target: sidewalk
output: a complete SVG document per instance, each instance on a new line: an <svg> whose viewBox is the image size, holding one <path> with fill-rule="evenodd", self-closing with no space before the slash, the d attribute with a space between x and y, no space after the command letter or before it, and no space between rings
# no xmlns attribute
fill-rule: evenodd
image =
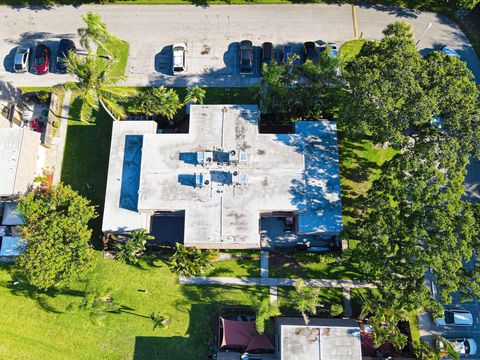
<svg viewBox="0 0 480 360"><path fill-rule="evenodd" d="M293 287L298 279L282 278L263 278L241 277L205 277L197 276L189 277L179 276L179 283L186 285L218 285L255 286L270 286ZM354 288L376 288L376 285L369 283L362 282L354 280L319 279L318 279L303 279L304 283L308 286L313 287L340 288L348 290Z"/></svg>

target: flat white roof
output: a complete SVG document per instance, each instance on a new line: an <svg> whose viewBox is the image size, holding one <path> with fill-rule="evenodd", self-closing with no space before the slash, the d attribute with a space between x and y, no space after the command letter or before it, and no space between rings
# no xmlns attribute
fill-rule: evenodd
<svg viewBox="0 0 480 360"><path fill-rule="evenodd" d="M0 128L0 170L2 175L0 177L0 196L10 196L20 192L25 192L29 186L33 183L37 162L40 143L40 134L25 128L13 127L15 128Z"/></svg>
<svg viewBox="0 0 480 360"><path fill-rule="evenodd" d="M281 360L362 360L360 330L355 321L346 319L312 319L308 327L304 324L303 319L297 318L279 318L277 321L277 331L280 331L280 338L279 351Z"/></svg>
<svg viewBox="0 0 480 360"><path fill-rule="evenodd" d="M148 229L149 223L149 216L136 210L130 204L136 200L129 201L131 196L135 197L136 192L135 185L139 180L139 173L134 170L140 167L141 155L141 144L139 149L135 149L135 141L130 148L126 148L126 142L130 143L131 139L136 140L135 136L146 134L155 133L156 129L156 123L152 121L117 121L113 123L108 174L102 229L103 231L122 232L141 228Z"/></svg>
<svg viewBox="0 0 480 360"><path fill-rule="evenodd" d="M190 116L190 129L188 134L179 134L145 135L143 141L142 163L138 207L139 211L158 210L185 210L185 244L221 247L224 244L234 244L245 247L257 247L259 243L259 216L261 212L298 210L298 206L295 202L296 194L292 192L292 180L296 178L301 179L304 169L304 155L285 141L290 135L258 134L258 110L257 106L215 105L207 106L192 106ZM213 161L208 165L198 165L196 152L221 149L226 153L233 151L246 154L247 160L236 164L223 164ZM210 180L208 186L197 187L193 186L195 174L201 174ZM236 171L239 175L246 174L247 186L230 185Z"/></svg>
<svg viewBox="0 0 480 360"><path fill-rule="evenodd" d="M262 213L281 212L297 212L299 218L305 216L305 220L299 220L303 232L339 232L341 228L341 210L336 127L334 122L320 121L303 121L296 124L297 134L259 134L258 129L259 110L255 105L192 105L190 109L190 128L188 134L156 134L151 122L126 121L114 123L103 227L103 231L119 231L142 227L149 229L147 217L157 211L185 211L184 245L218 248L259 248L259 218Z"/></svg>

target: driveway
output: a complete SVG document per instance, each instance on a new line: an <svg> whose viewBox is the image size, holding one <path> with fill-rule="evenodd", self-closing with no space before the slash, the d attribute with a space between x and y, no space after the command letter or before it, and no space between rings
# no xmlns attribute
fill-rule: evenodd
<svg viewBox="0 0 480 360"><path fill-rule="evenodd" d="M0 29L0 58L4 59L0 71L0 78L19 86L48 86L71 80L69 75L50 74L42 76L31 74L15 74L11 72L11 63L14 50L20 44L34 45L40 42L55 46L60 38L71 38L78 44L77 28L84 26L80 16L90 10L101 14L110 31L130 43L130 54L127 66L128 85L136 86L157 85L183 86L197 84L208 86L227 86L240 87L258 83L258 73L250 75L240 75L238 71L238 42L244 39L251 39L258 48L264 40L277 44L277 52L285 43L300 47L304 41L333 42L340 44L354 37L352 10L350 5L310 5L250 5L240 6L218 5L207 7L198 7L186 5L170 6L124 5L98 5L13 8L5 6L0 7L0 15L2 22ZM448 44L460 53L474 73L480 79L480 63L467 39L457 26L444 17L437 14L376 6L372 7L357 8L358 32L363 38L380 39L382 31L387 24L400 19L407 21L412 25L419 43L419 49L426 51ZM185 41L188 47L187 73L183 76L175 77L171 75L168 55L172 44ZM432 23L431 28L425 33L428 23Z"/></svg>

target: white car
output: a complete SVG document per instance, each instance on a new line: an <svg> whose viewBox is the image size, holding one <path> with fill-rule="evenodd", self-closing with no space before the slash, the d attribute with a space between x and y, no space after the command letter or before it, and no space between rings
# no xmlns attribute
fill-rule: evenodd
<svg viewBox="0 0 480 360"><path fill-rule="evenodd" d="M475 340L470 338L458 338L456 339L437 339L436 342L437 347L440 352L446 352L448 347L447 341L453 348L453 350L463 357L464 356L477 355L477 346Z"/></svg>
<svg viewBox="0 0 480 360"><path fill-rule="evenodd" d="M27 72L29 67L30 51L30 47L21 45L17 48L14 58L14 71L18 73L22 73Z"/></svg>
<svg viewBox="0 0 480 360"><path fill-rule="evenodd" d="M183 43L173 44L173 74L176 75L182 74L185 72L186 68L186 53L187 49L186 44Z"/></svg>
<svg viewBox="0 0 480 360"><path fill-rule="evenodd" d="M473 325L473 316L471 312L466 310L456 309L444 309L444 317L435 319L436 326L469 326Z"/></svg>

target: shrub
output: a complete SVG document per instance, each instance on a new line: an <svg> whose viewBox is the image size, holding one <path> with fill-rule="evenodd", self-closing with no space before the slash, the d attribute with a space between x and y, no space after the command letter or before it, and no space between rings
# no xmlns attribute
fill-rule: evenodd
<svg viewBox="0 0 480 360"><path fill-rule="evenodd" d="M340 315L344 312L344 309L342 305L340 304L332 304L330 308L330 314L332 317L336 317Z"/></svg>
<svg viewBox="0 0 480 360"><path fill-rule="evenodd" d="M213 266L212 263L212 252L208 250L202 250L194 248L186 248L184 245L177 243L177 248L170 261L170 270L180 275L189 276L194 276Z"/></svg>

